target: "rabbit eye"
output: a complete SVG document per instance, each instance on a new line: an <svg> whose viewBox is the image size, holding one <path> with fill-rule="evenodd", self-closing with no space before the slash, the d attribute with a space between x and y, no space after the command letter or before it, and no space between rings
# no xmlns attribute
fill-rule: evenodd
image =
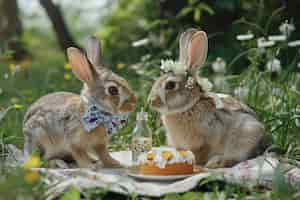
<svg viewBox="0 0 300 200"><path fill-rule="evenodd" d="M108 89L108 93L113 96L120 94L119 93L118 88L115 86L110 86Z"/></svg>
<svg viewBox="0 0 300 200"><path fill-rule="evenodd" d="M168 90L174 90L176 88L177 84L175 81L168 81L165 86L165 89Z"/></svg>

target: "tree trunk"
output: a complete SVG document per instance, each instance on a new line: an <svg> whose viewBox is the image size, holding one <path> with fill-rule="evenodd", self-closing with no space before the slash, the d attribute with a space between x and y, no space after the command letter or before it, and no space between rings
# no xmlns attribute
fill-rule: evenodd
<svg viewBox="0 0 300 200"><path fill-rule="evenodd" d="M12 58L18 61L19 61L23 59L26 55L28 55L22 44L21 39L22 34L23 30L22 23L19 17L19 8L18 10L17 0L0 0L0 47L13 51Z"/></svg>
<svg viewBox="0 0 300 200"><path fill-rule="evenodd" d="M72 37L69 31L65 22L61 11L58 5L56 5L51 1L53 0L40 0L40 3L45 10L51 22L57 36L57 39L59 43L60 48L64 51L69 47L72 46L77 46Z"/></svg>

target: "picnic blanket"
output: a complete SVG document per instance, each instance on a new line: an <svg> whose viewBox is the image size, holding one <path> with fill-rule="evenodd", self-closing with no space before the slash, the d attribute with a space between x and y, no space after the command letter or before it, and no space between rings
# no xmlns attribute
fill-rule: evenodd
<svg viewBox="0 0 300 200"><path fill-rule="evenodd" d="M264 155L253 159L242 162L231 168L224 168L212 170L208 170L207 172L199 173L181 180L165 182L161 181L144 181L135 179L127 175L126 169L100 169L96 170L88 169L54 169L40 168L32 169L41 172L43 180L48 187L46 194L48 200L54 199L63 193L71 187L75 187L81 190L89 188L104 188L110 191L122 194L130 194L134 193L140 195L154 197L160 197L169 193L179 193L186 192L196 187L199 181L213 176L217 180L221 180L230 183L232 183L247 187L260 186L271 188L273 179L276 172L281 165L278 159L269 155ZM285 172L284 175L285 181L293 187L297 188L300 184L300 169L291 165L284 165ZM111 152L112 157L119 161L126 166L131 166L131 155L130 151Z"/></svg>

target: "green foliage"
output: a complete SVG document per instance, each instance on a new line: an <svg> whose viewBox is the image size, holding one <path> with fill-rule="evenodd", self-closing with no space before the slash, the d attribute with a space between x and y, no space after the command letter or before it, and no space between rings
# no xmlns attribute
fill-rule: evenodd
<svg viewBox="0 0 300 200"><path fill-rule="evenodd" d="M80 191L79 191L75 188L71 188L71 189L62 196L61 196L60 200L78 200L82 199L80 197Z"/></svg>
<svg viewBox="0 0 300 200"><path fill-rule="evenodd" d="M154 19L154 17L158 15L158 5L150 0L133 0L129 3L125 0L120 0L116 7L113 9L113 14L105 18L103 26L106 27L100 29L97 35L103 40L104 51L107 52L108 56L115 56L113 57L108 57L109 60L113 62L115 58L120 62L132 62L138 59L139 52L135 49L131 48L133 42L137 40L141 39L146 36L148 31L147 28Z"/></svg>
<svg viewBox="0 0 300 200"><path fill-rule="evenodd" d="M182 18L182 17L186 17L188 14L193 13L193 17L195 22L200 22L201 17L202 13L202 12L206 12L210 15L214 15L215 13L213 9L207 4L203 2L196 4L196 1L189 1L189 2L188 6L184 7L177 15L177 17Z"/></svg>
<svg viewBox="0 0 300 200"><path fill-rule="evenodd" d="M24 199L33 200L44 199L43 196L43 192L44 190L43 186L40 182L33 184L28 183L25 179L26 173L23 169L19 168L15 169L1 169L1 165L0 167L0 200L15 199Z"/></svg>

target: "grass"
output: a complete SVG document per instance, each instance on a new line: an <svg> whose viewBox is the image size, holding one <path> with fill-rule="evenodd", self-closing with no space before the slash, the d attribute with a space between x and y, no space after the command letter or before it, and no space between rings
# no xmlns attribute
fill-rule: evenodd
<svg viewBox="0 0 300 200"><path fill-rule="evenodd" d="M257 49L237 55L237 57L246 56L248 61L247 69L240 74L227 74L219 75L211 73L210 66L205 67L202 74L213 80L217 75L224 78L226 87L219 88L215 86L214 91L230 93L240 98L257 112L259 119L264 122L268 134L272 141L272 149L278 153L282 159L298 165L300 158L300 150L299 145L300 137L299 133L300 127L300 74L295 72L295 66L299 58L298 53L289 60L284 59L283 71L276 73L271 73L262 69L269 57L276 54L277 49L283 47L275 47L268 50L265 57L261 56ZM67 91L79 93L82 84L72 75L71 70L64 67L66 63L64 56L54 48L49 48L45 45L39 46L39 41L31 41L31 49L36 49L33 60L29 65L14 73L12 60L0 63L0 87L2 92L0 96L0 104L3 109L13 106L0 123L0 144L15 144L21 148L23 144L22 125L22 119L29 105L41 96L56 91ZM244 199L248 197L254 199L284 199L288 193L289 200L293 198L290 189L286 189L282 183L280 172L275 179L273 191L266 191L260 188L256 188L250 191L237 186L214 181L200 182L197 188L184 194L173 194L167 195L160 199L180 199L184 200L193 199L219 199L233 197L237 199ZM155 57L144 56L139 63L126 63L124 69L112 68L118 73L125 77L137 93L139 101L137 110L144 106L147 95L155 78L159 75L158 64L162 55ZM33 199L37 196L28 194L28 191L37 186L22 187L22 173L7 173L7 169L2 170L0 176L0 188L5 185L4 196L12 195L11 191L14 191L14 187L21 187L19 195L28 196ZM96 189L88 190L80 197L74 189L64 195L62 199L134 199L150 199L134 196L127 197L106 192L105 190ZM133 113L128 126L122 130L118 136L114 137L110 145L110 150L118 150L127 149L131 139L131 132L135 124L135 117ZM158 113L149 110L150 114L149 125L153 131L153 137L154 145L157 146L165 144L164 130L159 120ZM235 94L236 88L248 89L246 95ZM250 41L246 46L248 50L253 45ZM6 151L0 149L0 153L4 155ZM232 65L239 63L237 59ZM230 71L231 64L228 67Z"/></svg>

